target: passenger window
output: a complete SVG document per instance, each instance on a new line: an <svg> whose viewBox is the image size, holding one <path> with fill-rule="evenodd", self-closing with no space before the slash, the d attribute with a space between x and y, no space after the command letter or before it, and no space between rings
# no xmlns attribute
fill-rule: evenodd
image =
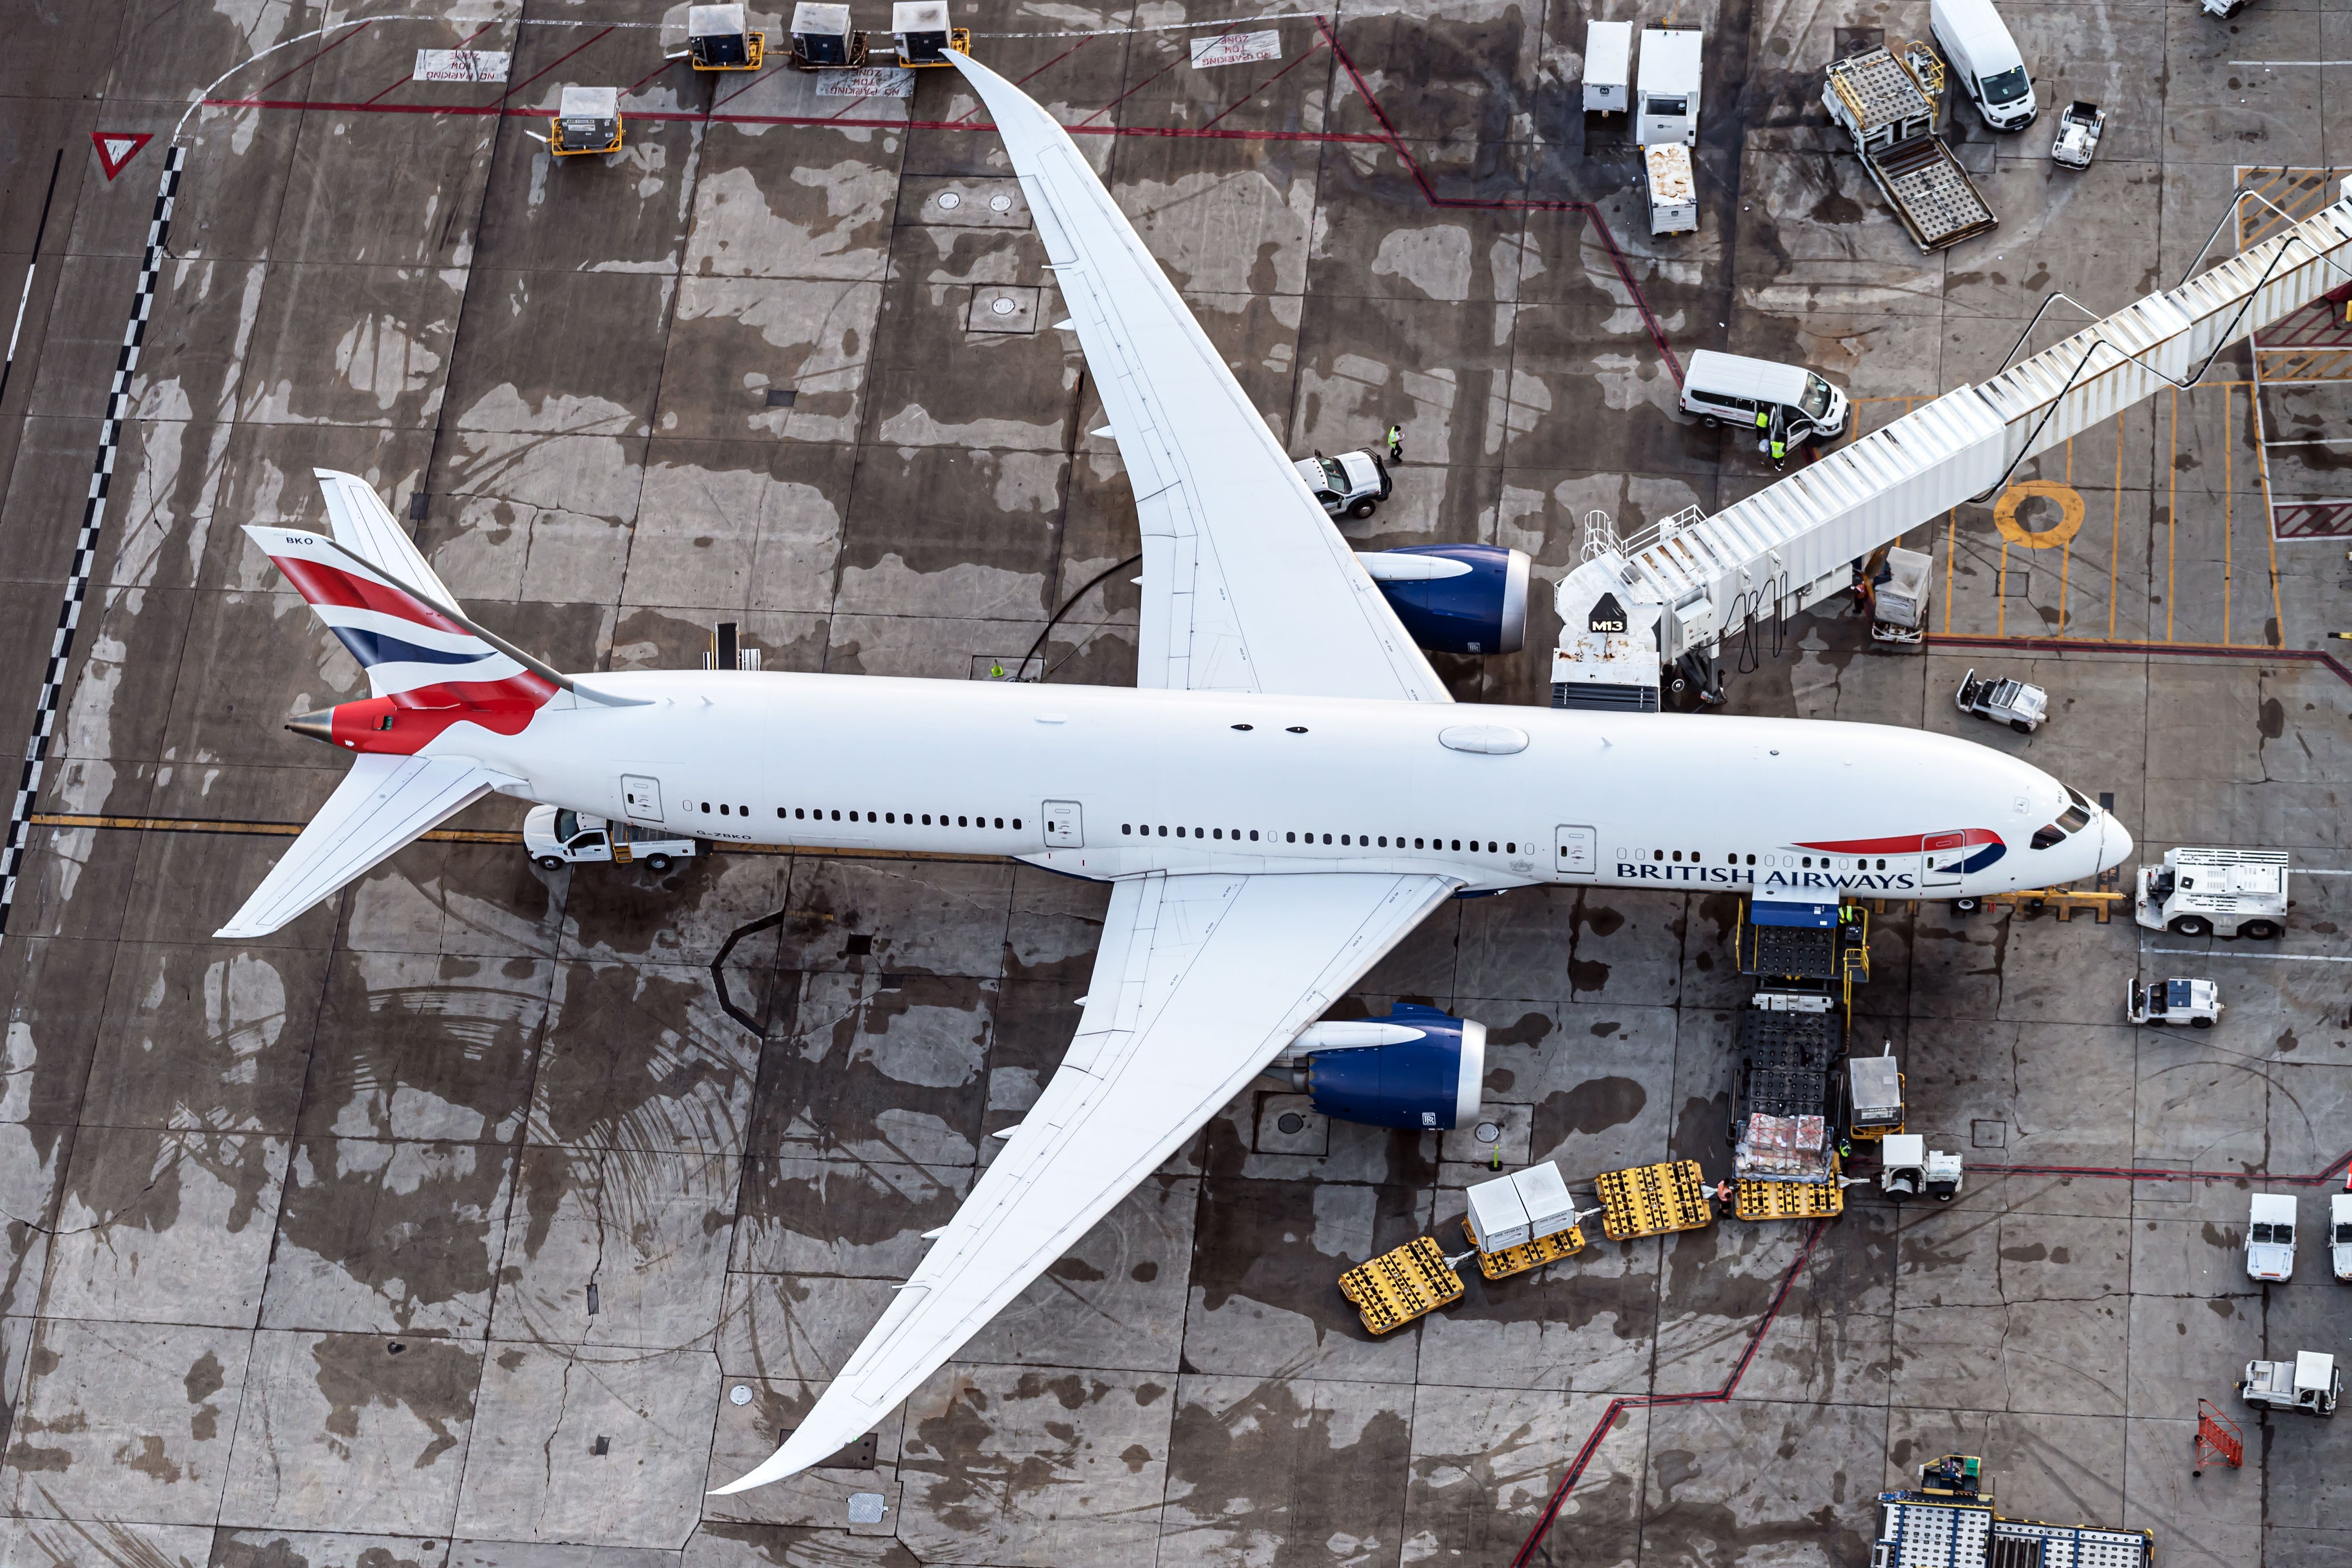
<svg viewBox="0 0 2352 1568"><path fill-rule="evenodd" d="M1257 830L1251 830L1249 834L1249 841L1255 842L1258 840L1259 835Z"/></svg>
<svg viewBox="0 0 2352 1568"><path fill-rule="evenodd" d="M1286 833L1285 838L1286 842L1296 842L1296 833Z"/></svg>
<svg viewBox="0 0 2352 1568"><path fill-rule="evenodd" d="M1332 836L1327 833L1322 836L1322 843L1327 846L1330 845L1332 841Z"/></svg>

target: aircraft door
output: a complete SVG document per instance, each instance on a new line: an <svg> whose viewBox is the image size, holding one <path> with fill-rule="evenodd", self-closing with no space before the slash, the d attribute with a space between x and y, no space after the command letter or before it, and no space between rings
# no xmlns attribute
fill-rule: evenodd
<svg viewBox="0 0 2352 1568"><path fill-rule="evenodd" d="M1556 830L1556 869L1560 875L1589 878L1597 875L1597 852L1595 829L1585 826L1560 826Z"/></svg>
<svg viewBox="0 0 2352 1568"><path fill-rule="evenodd" d="M1047 847L1084 847L1081 807L1079 803L1066 801L1046 801L1043 803L1044 841Z"/></svg>
<svg viewBox="0 0 2352 1568"><path fill-rule="evenodd" d="M624 775L622 780L627 815L633 818L656 821L661 818L662 811L658 781L653 778L636 775Z"/></svg>
<svg viewBox="0 0 2352 1568"><path fill-rule="evenodd" d="M1922 840L1923 860L1922 886L1928 889L1957 887L1961 881L1962 870L1968 853L1965 832L1956 830L1927 835Z"/></svg>

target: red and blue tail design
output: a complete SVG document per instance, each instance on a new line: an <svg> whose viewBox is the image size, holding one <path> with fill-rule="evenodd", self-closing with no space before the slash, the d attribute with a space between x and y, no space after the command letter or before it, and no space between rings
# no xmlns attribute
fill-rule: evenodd
<svg viewBox="0 0 2352 1568"><path fill-rule="evenodd" d="M247 530L368 674L373 695L404 709L498 706L540 707L552 696L557 687L452 618L438 607L323 536L289 530L253 527Z"/></svg>

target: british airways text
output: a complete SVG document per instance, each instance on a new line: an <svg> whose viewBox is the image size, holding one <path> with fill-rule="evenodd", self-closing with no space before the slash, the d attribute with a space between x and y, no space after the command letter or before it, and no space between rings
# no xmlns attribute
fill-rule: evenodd
<svg viewBox="0 0 2352 1568"><path fill-rule="evenodd" d="M1801 889L1897 890L1916 888L1916 882L1913 873L1778 869L1762 872L1763 886ZM1727 885L1754 885L1759 880L1757 868L1723 866L1619 861L1615 868L1618 880L1656 879Z"/></svg>

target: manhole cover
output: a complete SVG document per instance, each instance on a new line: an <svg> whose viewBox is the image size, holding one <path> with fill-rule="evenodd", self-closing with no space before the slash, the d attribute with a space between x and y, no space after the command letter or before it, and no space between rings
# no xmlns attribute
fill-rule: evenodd
<svg viewBox="0 0 2352 1568"><path fill-rule="evenodd" d="M884 1494L866 1492L850 1494L847 1505L848 1523L868 1525L881 1523L887 1510Z"/></svg>
<svg viewBox="0 0 2352 1568"><path fill-rule="evenodd" d="M1286 1135L1295 1135L1303 1131L1306 1125L1305 1118L1296 1111L1283 1112L1276 1120L1277 1130Z"/></svg>
<svg viewBox="0 0 2352 1568"><path fill-rule="evenodd" d="M1498 1143L1502 1135L1502 1131L1498 1124L1489 1121L1480 1121L1474 1131L1477 1142L1488 1143Z"/></svg>
<svg viewBox="0 0 2352 1568"><path fill-rule="evenodd" d="M961 198L958 193L951 191L940 193L937 199L938 205L943 210L952 210L960 206Z"/></svg>
<svg viewBox="0 0 2352 1568"><path fill-rule="evenodd" d="M752 1390L747 1385L738 1384L730 1392L730 1402L737 1406L747 1405L753 1397Z"/></svg>
<svg viewBox="0 0 2352 1568"><path fill-rule="evenodd" d="M1006 296L1000 296L992 301L990 308L992 313L1001 317L1013 315L1018 308L1013 300Z"/></svg>
<svg viewBox="0 0 2352 1568"><path fill-rule="evenodd" d="M1012 198L1007 195L1000 193L992 197L991 204L992 209L999 213L1008 212L1012 205Z"/></svg>

